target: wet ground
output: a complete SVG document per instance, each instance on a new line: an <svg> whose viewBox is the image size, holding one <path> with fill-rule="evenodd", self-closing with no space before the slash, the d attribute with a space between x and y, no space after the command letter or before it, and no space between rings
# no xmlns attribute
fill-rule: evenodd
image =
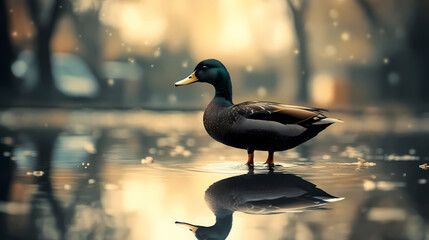
<svg viewBox="0 0 429 240"><path fill-rule="evenodd" d="M346 123L333 125L310 141L292 150L275 154L276 166L271 170L262 163L267 153L257 152L255 158L257 164L252 172L244 165L247 156L245 151L224 146L208 137L202 125L202 112L95 111L13 109L0 112L0 239L196 239L191 232L176 225L176 221L205 226L218 225L213 232L221 238L227 233L227 239L429 239L429 170L424 163L429 163L429 114L416 115L400 112L387 113L379 109L370 109L357 113L329 113L341 119ZM321 193L312 184L336 201L325 201L318 197ZM294 197L302 189L309 190L308 194L299 198ZM228 215L233 215L231 223L219 224ZM286 194L290 197L280 198L275 194Z"/></svg>

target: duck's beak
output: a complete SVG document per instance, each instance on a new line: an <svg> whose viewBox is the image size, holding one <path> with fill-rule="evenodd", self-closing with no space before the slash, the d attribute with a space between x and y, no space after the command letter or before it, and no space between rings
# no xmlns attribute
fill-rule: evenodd
<svg viewBox="0 0 429 240"><path fill-rule="evenodd" d="M195 82L199 80L198 79L195 74L195 70L191 75L184 79L175 83L175 86L178 86L187 85Z"/></svg>
<svg viewBox="0 0 429 240"><path fill-rule="evenodd" d="M195 234L198 229L198 226L193 225L188 223L182 222L180 222L176 221L175 224L177 224L177 225L189 230L190 231L191 231Z"/></svg>

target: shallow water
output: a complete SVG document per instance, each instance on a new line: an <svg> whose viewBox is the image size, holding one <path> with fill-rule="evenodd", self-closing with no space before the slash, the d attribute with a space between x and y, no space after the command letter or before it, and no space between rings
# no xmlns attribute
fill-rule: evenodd
<svg viewBox="0 0 429 240"><path fill-rule="evenodd" d="M228 147L214 141L206 134L202 124L202 112L181 113L177 112L117 111L82 111L16 109L0 112L0 154L1 158L0 221L0 239L195 239L192 233L176 225L176 221L187 222L195 225L212 226L215 222L216 209L212 212L209 201L221 201L230 197L252 198L273 194L261 188L248 190L254 183L254 176L281 174L298 179L297 185L310 183L338 198L336 202L311 204L301 208L284 203L277 209L280 214L268 214L271 210L247 213L238 204L234 205L233 221L227 239L429 239L429 171L423 163L429 163L429 123L427 115L416 117L411 115L375 113L336 114L346 123L333 125L310 141L294 149L275 154L276 165L272 170L263 164L267 153L257 152L255 157L256 165L252 172L244 163L248 159L245 151ZM205 191L213 184L233 176L250 176L250 181L234 185L235 192L231 194L231 187L210 196L215 199L205 201ZM273 190L281 184L272 183Z"/></svg>

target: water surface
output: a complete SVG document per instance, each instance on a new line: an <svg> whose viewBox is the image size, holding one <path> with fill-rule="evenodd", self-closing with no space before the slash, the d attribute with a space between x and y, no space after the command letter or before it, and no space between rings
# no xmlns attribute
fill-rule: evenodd
<svg viewBox="0 0 429 240"><path fill-rule="evenodd" d="M265 164L266 152L256 152L256 167L251 174L245 164L247 156L245 151L228 147L214 141L206 133L202 125L202 112L194 112L102 111L81 111L17 109L0 112L1 179L0 198L0 239L195 239L192 233L176 225L176 220L209 227L215 223L215 215L205 200L205 192L214 183L237 176L278 174L295 176L342 200L313 207L290 209L278 214L247 213L242 209L235 209L228 239L429 239L429 172L423 163L429 163L429 152L427 145L429 134L428 117L399 114L370 113L336 114L346 123L333 125L310 141L292 150L276 153L276 165L272 171ZM257 191L251 194L265 194Z"/></svg>

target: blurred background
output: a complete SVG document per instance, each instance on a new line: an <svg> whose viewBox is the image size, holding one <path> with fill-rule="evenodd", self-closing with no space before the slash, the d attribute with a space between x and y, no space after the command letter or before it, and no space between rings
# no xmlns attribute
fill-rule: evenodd
<svg viewBox="0 0 429 240"><path fill-rule="evenodd" d="M199 225L212 225L216 218L204 201L204 193L211 184L233 176L248 174L246 152L225 146L209 138L202 124L202 111L214 95L213 88L205 83L176 88L173 83L188 76L199 61L214 57L225 64L231 75L235 103L250 100L263 100L327 108L330 116L344 120L345 124L335 124L314 139L294 149L276 154L276 172L294 174L335 196L346 198L319 210L264 216L235 212L229 239L429 239L429 149L427 145L429 137L429 0L219 0L213 1L179 0L0 0L0 239L195 239L190 232L175 226L174 221L184 221ZM268 169L260 163L254 173L268 173ZM266 159L265 153L256 152L256 163Z"/></svg>
<svg viewBox="0 0 429 240"><path fill-rule="evenodd" d="M206 86L195 86L176 90L172 83L187 76L199 61L213 57L224 62L232 76L235 100L268 99L286 102L307 102L315 105L343 107L391 104L419 107L426 106L429 99L428 67L429 7L427 1L372 0L340 0L318 1L305 0L235 1L177 1L75 0L3 1L1 5L0 35L2 49L1 60L1 106L110 107L129 108L142 107L154 109L201 109L212 96L212 89Z"/></svg>

